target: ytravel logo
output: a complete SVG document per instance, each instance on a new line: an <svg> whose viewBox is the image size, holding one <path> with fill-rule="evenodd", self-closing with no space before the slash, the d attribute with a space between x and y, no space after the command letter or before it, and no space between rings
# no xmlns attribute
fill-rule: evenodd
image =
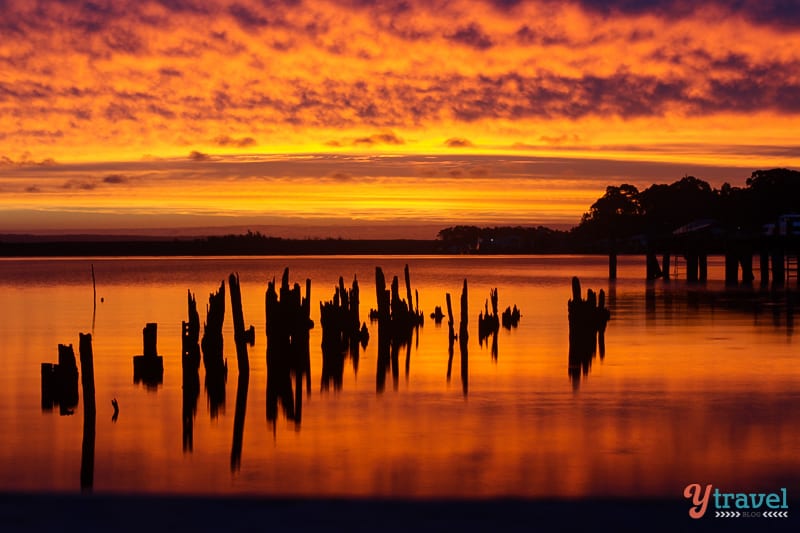
<svg viewBox="0 0 800 533"><path fill-rule="evenodd" d="M690 517L694 519L701 519L709 510L709 505L713 506L713 513L708 515L717 518L788 518L789 514L787 499L787 488L782 488L772 493L765 493L723 492L709 484L704 487L697 483L686 485L684 492L684 497L691 500L691 505L688 512Z"/></svg>

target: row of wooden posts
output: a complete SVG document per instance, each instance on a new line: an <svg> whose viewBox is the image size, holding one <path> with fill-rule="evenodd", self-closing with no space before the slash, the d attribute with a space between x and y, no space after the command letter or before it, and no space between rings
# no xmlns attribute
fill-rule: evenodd
<svg viewBox="0 0 800 533"><path fill-rule="evenodd" d="M741 284L747 286L752 285L756 278L754 271L754 257L758 257L759 282L761 287L784 288L794 275L796 283L800 288L800 277L798 277L796 264L787 269L787 257L796 259L796 255L787 255L787 251L780 247L761 249L756 255L750 247L732 247L724 254L725 260L724 278L726 286L731 287ZM685 261L685 280L691 283L708 281L708 254L693 249L680 254L662 253L659 262L659 254L652 250L647 252L645 256L646 266L646 280L671 279L671 268L678 257ZM617 280L617 253L609 253L609 280Z"/></svg>

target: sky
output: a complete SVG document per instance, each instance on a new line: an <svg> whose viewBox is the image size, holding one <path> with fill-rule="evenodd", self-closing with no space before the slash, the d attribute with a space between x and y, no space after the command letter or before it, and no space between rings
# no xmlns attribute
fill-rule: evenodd
<svg viewBox="0 0 800 533"><path fill-rule="evenodd" d="M782 0L683 1L585 0L240 0L233 2L198 0L34 1L0 0L0 233L215 233L252 228L285 237L434 237L438 229L456 224L573 226L610 184L632 183L641 188L693 175L719 187L724 181L740 187L755 169L800 167L800 5Z"/></svg>

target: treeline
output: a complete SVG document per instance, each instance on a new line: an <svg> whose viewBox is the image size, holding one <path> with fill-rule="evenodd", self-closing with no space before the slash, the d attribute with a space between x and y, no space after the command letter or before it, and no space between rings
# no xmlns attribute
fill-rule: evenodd
<svg viewBox="0 0 800 533"><path fill-rule="evenodd" d="M642 191L630 184L608 186L604 195L592 204L576 227L568 231L558 231L543 227L496 227L456 226L441 230L438 235L442 251L449 253L549 253L606 251L610 246L621 252L640 252L651 242L668 237L677 230L690 224L727 235L737 234L742 235L763 233L766 224L775 224L781 215L800 213L800 172L782 168L754 171L741 188L724 183L718 190L694 176L687 176L671 184L655 184Z"/></svg>
<svg viewBox="0 0 800 533"><path fill-rule="evenodd" d="M287 239L265 236L257 231L239 235L212 236L192 239L172 239L101 241L89 240L71 241L52 241L42 240L30 241L0 242L0 257L31 256L53 257L60 256L215 256L248 255L346 255L421 254L438 253L438 242L431 240L396 240L322 239Z"/></svg>

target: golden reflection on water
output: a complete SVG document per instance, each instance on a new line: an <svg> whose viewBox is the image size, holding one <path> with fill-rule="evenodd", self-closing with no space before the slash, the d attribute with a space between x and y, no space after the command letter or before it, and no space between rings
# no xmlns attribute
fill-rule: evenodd
<svg viewBox="0 0 800 533"><path fill-rule="evenodd" d="M117 492L442 497L522 496L527 497L678 497L685 485L696 482L743 490L773 490L800 480L800 392L793 319L781 299L758 306L719 297L719 265L712 262L708 290L689 292L681 280L646 286L641 258L620 258L620 280L609 286L604 257L410 258L411 278L426 316L451 292L457 321L461 282L470 280L468 394L463 394L457 342L451 379L447 381L447 327L428 318L411 345L410 357L401 349L396 385L390 374L383 392L376 391L378 327L368 321L368 309L375 306L374 267L402 278L402 257L329 258L138 259L2 261L0 334L4 340L5 371L1 375L0 490L79 491L84 399L71 417L41 410L39 363L56 361L58 343L78 344L78 332L92 331L91 262L97 274L98 304L93 338L97 411L93 490ZM240 273L245 323L256 327L256 345L250 349L250 375L238 404L245 409L240 442L233 442L237 392L244 389L237 370L229 299L223 332L229 370L223 403L213 417L201 364L196 412L191 418L192 447L184 448L180 321L186 320L186 289L195 293L202 325L209 294L232 272ZM301 420L288 420L280 410L275 424L267 421L264 294L267 281L279 277L288 265L292 282L312 278L311 388L303 387ZM318 301L331 299L340 274L348 286L356 273L361 287L361 317L370 327L370 340L355 369L351 359L345 360L340 387L323 390ZM570 294L569 278L580 274L585 288L606 289L611 312L604 357L595 356L587 373L574 383L569 378L566 302ZM477 317L492 287L499 288L500 309L515 304L523 310L519 328L498 333L498 358L492 359L490 346L478 344ZM153 388L133 383L132 356L142 353L142 329L147 322L158 322L158 351L164 358L164 382ZM112 421L112 398L120 402L119 420Z"/></svg>

